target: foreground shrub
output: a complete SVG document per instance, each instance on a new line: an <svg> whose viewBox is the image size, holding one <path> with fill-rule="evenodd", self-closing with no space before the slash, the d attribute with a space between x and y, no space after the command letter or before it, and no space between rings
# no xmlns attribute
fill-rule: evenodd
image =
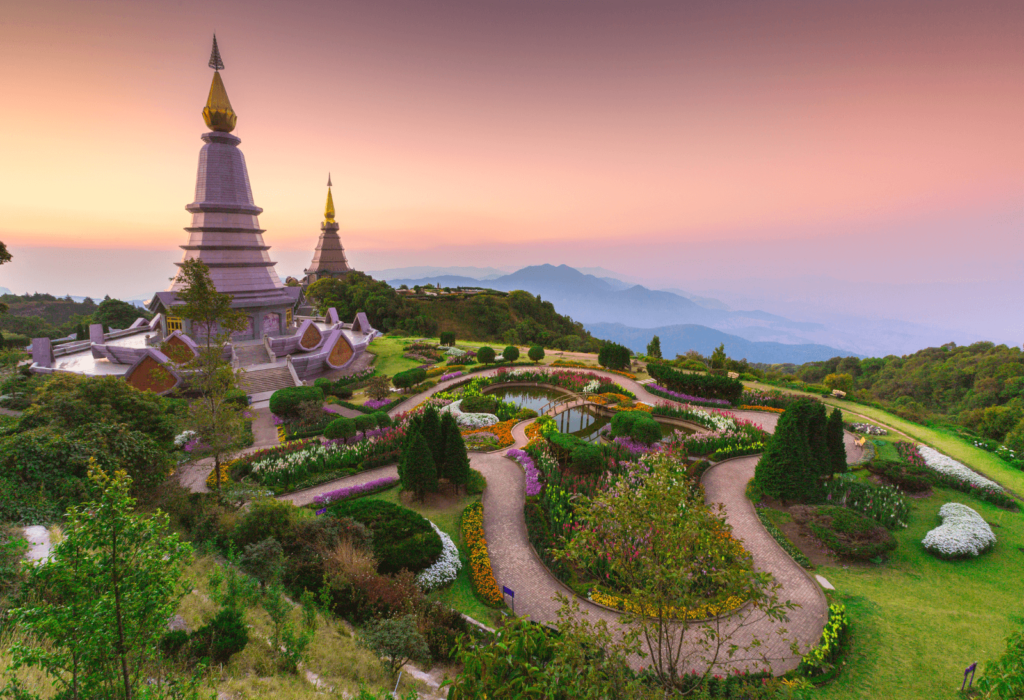
<svg viewBox="0 0 1024 700"><path fill-rule="evenodd" d="M242 613L234 607L225 607L208 623L189 636L188 647L190 654L197 659L207 658L214 663L227 663L231 656L244 650L249 641L248 630Z"/></svg>
<svg viewBox="0 0 1024 700"><path fill-rule="evenodd" d="M328 440L343 439L348 439L356 435L357 429L355 421L353 419L345 417L338 417L328 424L324 431L324 435Z"/></svg>
<svg viewBox="0 0 1024 700"><path fill-rule="evenodd" d="M922 542L926 550L941 558L948 559L957 559L971 557L976 557L994 547L996 538L990 526L976 511L965 505L957 503L947 503L940 508L939 513L942 525L928 532Z"/></svg>
<svg viewBox="0 0 1024 700"><path fill-rule="evenodd" d="M1012 700L1024 697L1024 628L1012 634L1006 641L1006 650L998 659L988 662L984 669L984 675L979 682L978 687L984 693L983 698L987 700Z"/></svg>
<svg viewBox="0 0 1024 700"><path fill-rule="evenodd" d="M319 387L296 386L277 390L272 395L269 402L271 412L282 417L294 417L298 415L300 404L308 402L323 403L324 393Z"/></svg>
<svg viewBox="0 0 1024 700"><path fill-rule="evenodd" d="M388 502L371 499L361 499L337 503L328 507L328 512L335 517L351 518L372 530L372 549L378 561L378 572L383 573L396 573L405 568L414 574L432 565L442 552L441 539L427 520L413 511Z"/></svg>

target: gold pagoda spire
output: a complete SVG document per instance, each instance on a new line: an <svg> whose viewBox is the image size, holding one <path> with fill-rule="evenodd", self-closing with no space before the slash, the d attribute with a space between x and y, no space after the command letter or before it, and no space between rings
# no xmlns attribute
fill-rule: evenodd
<svg viewBox="0 0 1024 700"><path fill-rule="evenodd" d="M331 224L335 223L335 214L336 214L331 191L331 179L329 174L327 186L328 186L328 192L325 210L325 224Z"/></svg>
<svg viewBox="0 0 1024 700"><path fill-rule="evenodd" d="M231 106L224 84L220 75L219 70L224 68L217 43L216 36L214 35L211 56L209 64L215 71L207 102L203 112L203 117L206 124L212 131L225 132L230 132L235 128L237 117Z"/></svg>

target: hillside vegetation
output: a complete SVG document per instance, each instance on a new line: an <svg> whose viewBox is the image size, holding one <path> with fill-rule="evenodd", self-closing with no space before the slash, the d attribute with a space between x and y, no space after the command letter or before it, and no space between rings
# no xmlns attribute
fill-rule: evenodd
<svg viewBox="0 0 1024 700"><path fill-rule="evenodd" d="M7 294L0 297L0 302L7 305L8 313L0 315L0 330L7 339L12 341L37 337L60 338L77 332L87 334L89 323L101 323L110 328L126 328L139 317L150 318L149 313L126 302L108 297L98 304L88 297L79 303L69 297L61 298L43 293L21 295Z"/></svg>

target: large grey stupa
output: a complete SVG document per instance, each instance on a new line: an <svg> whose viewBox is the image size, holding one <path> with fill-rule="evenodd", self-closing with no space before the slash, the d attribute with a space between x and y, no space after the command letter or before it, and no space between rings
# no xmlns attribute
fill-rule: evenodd
<svg viewBox="0 0 1024 700"><path fill-rule="evenodd" d="M263 210L254 203L244 156L238 147L242 140L231 134L238 118L231 106L220 73L224 67L215 38L209 66L215 71L203 117L211 131L200 136L204 144L200 152L194 201L185 207L192 215L188 244L181 246L184 250L183 260L198 259L206 263L216 290L233 296L233 307L246 313L249 323L246 329L234 335L235 340L256 339L285 334L300 293L300 288L284 286L275 270L258 219ZM150 311L162 313L165 318L162 330L164 335L179 329L192 336L188 321L175 318L173 309L179 284L175 282L164 292L159 292L150 304Z"/></svg>

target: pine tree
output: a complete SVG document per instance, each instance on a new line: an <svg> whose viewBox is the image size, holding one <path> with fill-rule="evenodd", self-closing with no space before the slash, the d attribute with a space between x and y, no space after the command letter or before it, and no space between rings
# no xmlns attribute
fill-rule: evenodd
<svg viewBox="0 0 1024 700"><path fill-rule="evenodd" d="M427 491L436 492L438 487L437 471L435 463L426 439L421 433L417 432L413 436L408 451L405 456L405 479L409 484L405 487L412 490L422 501Z"/></svg>
<svg viewBox="0 0 1024 700"><path fill-rule="evenodd" d="M807 437L808 416L809 402L799 401L791 405L779 419L775 433L755 469L755 481L765 494L776 499L796 499L801 497L805 492L811 460Z"/></svg>
<svg viewBox="0 0 1024 700"><path fill-rule="evenodd" d="M406 432L400 452L397 468L402 489L411 490L412 486L408 483L406 473L406 465L407 459L413 439L416 435L421 433L422 425L422 415L414 415L407 421Z"/></svg>
<svg viewBox="0 0 1024 700"><path fill-rule="evenodd" d="M842 413L840 409L835 408L829 418L827 439L829 446L829 454L831 462L830 469L830 474L843 473L847 471L847 457L844 439Z"/></svg>
<svg viewBox="0 0 1024 700"><path fill-rule="evenodd" d="M647 346L647 356L657 359L662 359L662 354L660 340L659 336L654 335L652 339Z"/></svg>
<svg viewBox="0 0 1024 700"><path fill-rule="evenodd" d="M456 487L463 486L468 482L470 465L467 451L456 421L450 414L446 414L441 423L444 436L445 455L443 464L438 465L440 474Z"/></svg>
<svg viewBox="0 0 1024 700"><path fill-rule="evenodd" d="M819 480L831 473L831 460L829 452L828 431L828 420L825 405L820 403L814 403L807 406L807 437L809 453L811 462L807 466L804 488L805 492L809 492Z"/></svg>
<svg viewBox="0 0 1024 700"><path fill-rule="evenodd" d="M434 406L427 406L422 415L422 426L421 431L430 449L432 457L437 465L444 460L444 438L441 431L441 423L438 409Z"/></svg>

